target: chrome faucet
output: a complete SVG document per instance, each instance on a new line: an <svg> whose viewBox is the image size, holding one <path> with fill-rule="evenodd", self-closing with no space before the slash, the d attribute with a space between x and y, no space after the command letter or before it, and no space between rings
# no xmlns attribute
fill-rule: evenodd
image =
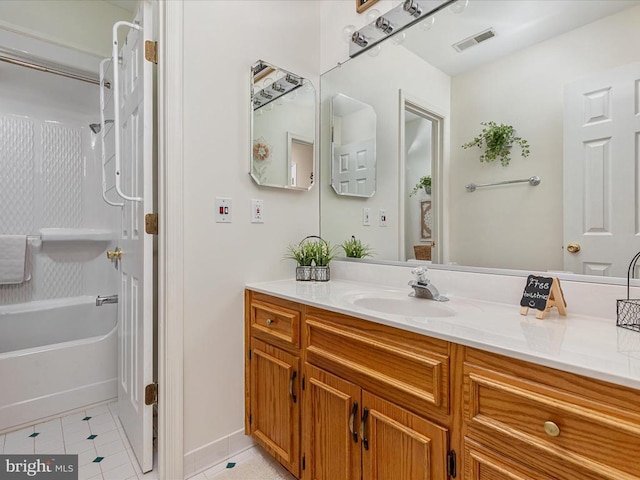
<svg viewBox="0 0 640 480"><path fill-rule="evenodd" d="M411 270L412 274L416 275L416 280L409 281L408 284L415 290L409 294L409 296L444 302L449 301L449 299L445 296L440 295L437 289L426 276L427 268L425 267L418 267Z"/></svg>
<svg viewBox="0 0 640 480"><path fill-rule="evenodd" d="M111 304L118 303L118 296L116 293L115 295L105 296L97 296L96 301L96 306L101 306L104 304Z"/></svg>

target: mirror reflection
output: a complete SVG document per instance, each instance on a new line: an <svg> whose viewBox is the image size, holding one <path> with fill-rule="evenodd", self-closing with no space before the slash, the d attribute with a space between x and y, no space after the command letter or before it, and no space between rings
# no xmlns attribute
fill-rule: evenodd
<svg viewBox="0 0 640 480"><path fill-rule="evenodd" d="M606 277L625 277L629 259L640 249L637 162L638 115L639 53L635 46L640 40L640 6L637 1L597 0L547 1L485 0L471 3L459 14L447 8L383 42L376 57L363 53L321 76L321 176L328 179L331 160L327 130L329 123L326 104L339 92L370 104L377 114L377 195L363 200L337 196L326 181L321 190L321 234L335 244L353 235L372 245L378 260L414 260L413 246L427 243L414 235L423 228L424 212L415 203L429 201L426 192L410 196L413 187L428 170L412 173L406 158L407 126L403 96L441 120L441 158L432 160L432 215L439 207L432 233L438 236L431 249L433 263L535 271L562 271ZM524 158L519 144L512 144L509 164L481 161L482 149L461 147L477 138L487 122L509 126L528 143L529 154ZM540 176L540 185L506 182ZM469 184L500 184L470 192L464 187ZM369 209L373 218L369 226L363 225L363 209ZM379 221L380 212L386 212L386 226ZM359 81L366 71L367 82Z"/></svg>
<svg viewBox="0 0 640 480"><path fill-rule="evenodd" d="M309 190L313 184L316 149L315 145L316 123L315 89L309 80L300 76L259 60L251 68L252 77L251 90L252 105L250 174L257 185L302 190Z"/></svg>
<svg viewBox="0 0 640 480"><path fill-rule="evenodd" d="M376 175L376 115L372 106L340 93L334 96L331 102L332 154L331 177L331 184L335 192L340 195L370 197L375 193Z"/></svg>

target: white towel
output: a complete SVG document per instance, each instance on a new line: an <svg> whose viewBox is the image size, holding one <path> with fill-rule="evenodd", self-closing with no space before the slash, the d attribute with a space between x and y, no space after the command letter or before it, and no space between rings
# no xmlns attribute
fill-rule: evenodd
<svg viewBox="0 0 640 480"><path fill-rule="evenodd" d="M0 284L19 284L25 281L26 265L26 235L0 235Z"/></svg>

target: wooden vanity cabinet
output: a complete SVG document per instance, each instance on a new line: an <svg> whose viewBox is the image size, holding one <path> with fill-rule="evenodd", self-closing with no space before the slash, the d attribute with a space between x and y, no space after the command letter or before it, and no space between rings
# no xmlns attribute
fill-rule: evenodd
<svg viewBox="0 0 640 480"><path fill-rule="evenodd" d="M245 297L245 432L273 456L295 476L300 477L300 434L301 412L300 380L301 376L300 341L300 324L302 313L298 304L256 293L247 291Z"/></svg>
<svg viewBox="0 0 640 480"><path fill-rule="evenodd" d="M303 456L305 463L302 479L315 480L376 480L380 479L399 480L444 480L448 477L447 462L449 451L449 350L447 342L435 341L426 337L331 312L309 308L304 320L305 387Z"/></svg>
<svg viewBox="0 0 640 480"><path fill-rule="evenodd" d="M464 424L465 480L508 479L603 480L640 480L640 412L639 391L466 347L464 363Z"/></svg>

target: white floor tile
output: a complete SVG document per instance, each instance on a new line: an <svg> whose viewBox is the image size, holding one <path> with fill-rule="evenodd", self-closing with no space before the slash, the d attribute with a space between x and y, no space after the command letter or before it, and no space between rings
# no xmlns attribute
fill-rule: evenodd
<svg viewBox="0 0 640 480"><path fill-rule="evenodd" d="M91 429L90 431L89 425L87 421L80 421L76 422L63 424L62 430L65 437L70 434L80 433L81 434L86 434L87 436L91 434Z"/></svg>
<svg viewBox="0 0 640 480"><path fill-rule="evenodd" d="M0 453L4 453L5 435L3 434L4 435L0 435Z"/></svg>
<svg viewBox="0 0 640 480"><path fill-rule="evenodd" d="M78 480L87 480L98 475L100 476L97 478L102 478L102 472L98 463L93 462L88 464L80 466L79 469L79 476Z"/></svg>
<svg viewBox="0 0 640 480"><path fill-rule="evenodd" d="M19 442L14 442L10 444L6 444L4 450L4 454L31 454L35 453L34 443L32 439L29 439L29 441Z"/></svg>
<svg viewBox="0 0 640 480"><path fill-rule="evenodd" d="M102 474L99 474L95 476L87 480L104 480L104 476L103 478Z"/></svg>
<svg viewBox="0 0 640 480"><path fill-rule="evenodd" d="M121 439L116 440L116 441L97 446L96 447L97 452L99 456L103 456L106 457L110 455L113 455L117 453L126 451L125 446Z"/></svg>
<svg viewBox="0 0 640 480"><path fill-rule="evenodd" d="M41 453L46 454L61 454L65 452L65 447L63 442L60 438L60 440L53 440L48 442L40 441L36 440L35 445L35 453L37 454Z"/></svg>
<svg viewBox="0 0 640 480"><path fill-rule="evenodd" d="M86 416L92 416L92 417L100 415L106 413L110 413L110 410L107 404L102 404L104 405L100 405L86 409L85 412Z"/></svg>
<svg viewBox="0 0 640 480"><path fill-rule="evenodd" d="M93 425L90 425L92 435L93 434L98 434L98 435L113 431L117 431L116 425L111 419L111 421Z"/></svg>
<svg viewBox="0 0 640 480"><path fill-rule="evenodd" d="M118 467L124 464L130 464L131 462L126 452L124 451L105 457L100 463L101 469L103 473L116 467Z"/></svg>
<svg viewBox="0 0 640 480"><path fill-rule="evenodd" d="M61 418L61 422L63 426L63 427L69 424L71 424L83 421L82 419L87 415L83 412L77 412L70 414Z"/></svg>
<svg viewBox="0 0 640 480"><path fill-rule="evenodd" d="M98 455L94 447L92 446L91 448L80 453L77 453L78 457L78 462L79 466L87 465L88 464L93 462L94 460Z"/></svg>
<svg viewBox="0 0 640 480"><path fill-rule="evenodd" d="M96 447L102 445L113 442L117 440L123 441L121 436L116 429L105 433L97 434L97 436L94 440Z"/></svg>
<svg viewBox="0 0 640 480"><path fill-rule="evenodd" d="M65 431L63 435L65 446L69 446L75 444L82 443L88 440L88 438L91 434L91 431L78 430L80 431L68 432Z"/></svg>
<svg viewBox="0 0 640 480"><path fill-rule="evenodd" d="M103 471L103 476L105 480L121 480L132 476L136 476L133 467L130 463L126 463L111 470Z"/></svg>
<svg viewBox="0 0 640 480"><path fill-rule="evenodd" d="M208 480L208 478L205 474L201 472L195 476L191 477L187 480Z"/></svg>
<svg viewBox="0 0 640 480"><path fill-rule="evenodd" d="M62 435L62 425L60 419L55 419L42 423L36 424L34 427L35 432L39 432L41 435L46 433L49 434L58 434Z"/></svg>

